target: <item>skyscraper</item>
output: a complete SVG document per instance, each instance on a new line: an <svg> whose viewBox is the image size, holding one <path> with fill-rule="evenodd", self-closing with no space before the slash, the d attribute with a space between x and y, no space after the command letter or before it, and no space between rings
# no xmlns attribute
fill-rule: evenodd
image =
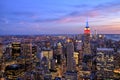
<svg viewBox="0 0 120 80"><path fill-rule="evenodd" d="M62 50L62 45L59 41L59 43L57 43L57 63L60 64L61 64L62 58L62 53L63 55Z"/></svg>
<svg viewBox="0 0 120 80"><path fill-rule="evenodd" d="M90 45L90 29L88 24L88 20L86 23L86 27L84 29L84 40L83 43L84 41L83 48L84 46L83 50L83 53L86 54L91 54Z"/></svg>
<svg viewBox="0 0 120 80"><path fill-rule="evenodd" d="M67 71L74 71L73 62L73 61L74 57L73 59L74 46L72 42L68 42L67 45Z"/></svg>
<svg viewBox="0 0 120 80"><path fill-rule="evenodd" d="M97 58L96 56L97 59L96 60L97 64L96 62L97 66L96 65L97 69L97 79L104 79L102 78L107 79L112 79L114 74L113 72L114 68L114 49L112 48L97 48Z"/></svg>
<svg viewBox="0 0 120 80"><path fill-rule="evenodd" d="M0 44L0 59L2 57L3 53L3 46L1 42Z"/></svg>
<svg viewBox="0 0 120 80"><path fill-rule="evenodd" d="M74 56L73 58L74 47L73 42L70 40L68 40L67 47L67 69L65 75L65 80L77 80L77 73L75 67L76 64L75 63Z"/></svg>
<svg viewBox="0 0 120 80"><path fill-rule="evenodd" d="M20 42L13 42L12 45L12 56L14 59L20 56L21 52L21 46Z"/></svg>
<svg viewBox="0 0 120 80"><path fill-rule="evenodd" d="M88 20L86 23L86 27L84 29L84 34L83 47L83 65L84 63L83 69L86 70L90 70L92 65L92 64L91 60L92 62L91 57L91 53L90 40L90 29L88 24Z"/></svg>
<svg viewBox="0 0 120 80"><path fill-rule="evenodd" d="M24 43L22 45L22 49L23 53L26 58L31 58L32 56L32 45L30 41L28 40L29 41L24 41Z"/></svg>

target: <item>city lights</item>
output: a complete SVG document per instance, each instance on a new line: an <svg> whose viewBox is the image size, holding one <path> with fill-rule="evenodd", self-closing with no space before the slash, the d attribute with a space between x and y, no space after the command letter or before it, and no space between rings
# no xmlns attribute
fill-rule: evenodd
<svg viewBox="0 0 120 80"><path fill-rule="evenodd" d="M0 0L0 80L120 80L120 0Z"/></svg>

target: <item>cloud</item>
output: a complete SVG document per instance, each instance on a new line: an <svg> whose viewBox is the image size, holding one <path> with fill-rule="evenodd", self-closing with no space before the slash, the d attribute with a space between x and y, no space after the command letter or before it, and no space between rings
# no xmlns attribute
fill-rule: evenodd
<svg viewBox="0 0 120 80"><path fill-rule="evenodd" d="M34 13L33 12L29 12L25 11L27 12L23 11L22 12L20 11L18 12L11 12L12 15L23 16L28 16L29 14L31 17Z"/></svg>
<svg viewBox="0 0 120 80"><path fill-rule="evenodd" d="M8 24L9 22L10 21L6 18L0 18L0 23L4 24Z"/></svg>
<svg viewBox="0 0 120 80"><path fill-rule="evenodd" d="M25 21L19 21L21 22L17 22L22 25L27 24L27 22Z"/></svg>
<svg viewBox="0 0 120 80"><path fill-rule="evenodd" d="M10 11L12 12L9 11L7 12L2 12L2 15L8 17L12 19L16 19L20 18L18 19L23 18L21 19L26 18L36 19L40 17L40 14L38 13L27 11Z"/></svg>
<svg viewBox="0 0 120 80"><path fill-rule="evenodd" d="M72 7L76 8L86 8L91 6L92 5L82 4L80 5L76 5Z"/></svg>
<svg viewBox="0 0 120 80"><path fill-rule="evenodd" d="M84 22L84 21L83 17L74 17L66 16L62 16L64 17L50 19L35 19L34 22L37 23L69 23L80 22Z"/></svg>
<svg viewBox="0 0 120 80"><path fill-rule="evenodd" d="M100 4L93 7L94 6L86 5L87 4L78 5L74 6L77 8L80 7L84 9L76 10L76 9L72 12L62 16L57 16L57 18L53 18L52 16L52 18L48 18L44 19L43 17L43 20L40 16L41 14L30 12L25 11L27 12L14 12L11 14L19 17L22 16L27 17L25 18L29 20L22 21L24 20L18 22L21 24L25 24L26 22L31 23L31 22L34 23L74 23L78 22L80 23L85 22L86 18L89 17L90 19L94 18L92 19L99 17L103 18L105 17L107 18L109 14L115 13L120 11L120 2L110 2L108 3ZM85 9L82 7L85 7L89 9Z"/></svg>
<svg viewBox="0 0 120 80"><path fill-rule="evenodd" d="M88 7L88 9L78 10L76 10L70 13L58 18L49 19L45 19L41 20L43 19L35 20L35 22L56 22L60 23L58 22L62 23L77 22L81 22L85 21L87 17L92 18L103 17L105 17L103 16L108 17L105 15L114 14L120 11L120 4L119 6L120 2L120 1L116 2L112 2L101 4L98 5L93 7L94 6L90 7L90 6L85 4L81 5L74 6L78 8L79 7Z"/></svg>
<svg viewBox="0 0 120 80"><path fill-rule="evenodd" d="M62 16L57 16L57 18L50 18L42 19L40 16L42 15L38 13L24 11L20 12L12 12L11 14L17 17L26 17L27 20L28 18L30 19L26 21L30 22L43 23L52 23L50 22L59 23L68 23L85 22L85 21L87 17L92 18L96 18L100 16L102 17L103 16L108 15L114 13L115 15L115 13L120 11L120 1L116 1L118 2L112 2L101 4L95 6L87 5L88 4L76 5L73 7L78 8L84 8L79 10L77 9L76 11L76 9L70 13L67 14Z"/></svg>
<svg viewBox="0 0 120 80"><path fill-rule="evenodd" d="M100 4L94 7L97 9L102 10L106 10L110 11L107 9L112 9L110 10L115 9L119 9L120 11L119 7L120 9L120 1L115 1L113 2L113 1L108 3L102 4Z"/></svg>
<svg viewBox="0 0 120 80"><path fill-rule="evenodd" d="M56 18L48 19L42 19L38 18L38 19L33 20L33 22L38 23L47 23L52 22L56 22L60 20L60 18Z"/></svg>
<svg viewBox="0 0 120 80"><path fill-rule="evenodd" d="M33 12L13 12L12 15L14 15L16 17L23 18L24 16L24 19L29 19L31 22L31 20L40 18L41 15L40 14L36 12L37 13Z"/></svg>
<svg viewBox="0 0 120 80"><path fill-rule="evenodd" d="M69 15L65 18L72 17L71 20L72 20L72 18L74 19L76 17L80 17L78 18L82 17L87 18L85 17L93 18L102 17L106 17L106 18L110 16L105 16L111 14L115 14L119 12L120 12L120 1L114 1L116 2L112 2L101 4L100 4L91 8L90 7L88 11L88 9L84 10L84 8L82 12L82 10L78 11L70 12L72 13L68 14ZM84 6L79 6L81 7L85 6L83 5ZM87 6L86 4L85 7Z"/></svg>
<svg viewBox="0 0 120 80"><path fill-rule="evenodd" d="M92 31L97 30L98 33L107 34L107 33L111 34L115 33L113 34L119 34L120 32L120 25L119 27L120 24L113 23L111 24L106 24L96 25L92 25Z"/></svg>

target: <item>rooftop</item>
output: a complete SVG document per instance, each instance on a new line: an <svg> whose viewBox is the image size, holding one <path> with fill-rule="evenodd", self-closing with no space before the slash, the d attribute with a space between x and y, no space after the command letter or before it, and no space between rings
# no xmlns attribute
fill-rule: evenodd
<svg viewBox="0 0 120 80"><path fill-rule="evenodd" d="M114 51L114 49L112 48L97 48L97 51Z"/></svg>

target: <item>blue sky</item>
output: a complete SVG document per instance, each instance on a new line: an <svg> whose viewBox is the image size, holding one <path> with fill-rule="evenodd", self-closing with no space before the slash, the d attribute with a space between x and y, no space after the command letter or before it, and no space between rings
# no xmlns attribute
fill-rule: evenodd
<svg viewBox="0 0 120 80"><path fill-rule="evenodd" d="M22 34L46 34L65 34L82 33L85 26L86 19L88 18L90 29L91 27L91 30L92 34L94 30L97 30L98 33L109 33L120 34L120 0L1 0L0 3L0 9L1 7L0 14L0 35L6 35L17 34L15 35Z"/></svg>

